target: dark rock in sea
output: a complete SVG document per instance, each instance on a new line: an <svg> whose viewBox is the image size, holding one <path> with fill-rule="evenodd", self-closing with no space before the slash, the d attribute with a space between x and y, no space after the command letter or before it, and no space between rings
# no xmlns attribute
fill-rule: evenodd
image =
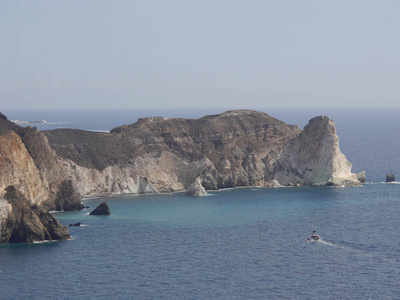
<svg viewBox="0 0 400 300"><path fill-rule="evenodd" d="M76 222L78 223L70 224L69 223L69 227L73 227L73 226L77 227L78 226L82 226L82 223L80 222Z"/></svg>
<svg viewBox="0 0 400 300"><path fill-rule="evenodd" d="M393 182L395 181L395 175L391 173L388 173L386 176L386 183Z"/></svg>
<svg viewBox="0 0 400 300"><path fill-rule="evenodd" d="M355 173L357 180L359 180L361 183L365 183L366 181L366 175L365 171L361 171L363 172Z"/></svg>
<svg viewBox="0 0 400 300"><path fill-rule="evenodd" d="M108 205L107 202L103 202L93 210L90 214L91 215L111 215L110 210Z"/></svg>
<svg viewBox="0 0 400 300"><path fill-rule="evenodd" d="M12 206L12 210L3 224L1 231L1 236L0 243L27 243L38 242L48 240L65 240L70 238L67 228L59 223L51 214L41 207L31 203L17 190L12 186L7 186L4 198Z"/></svg>

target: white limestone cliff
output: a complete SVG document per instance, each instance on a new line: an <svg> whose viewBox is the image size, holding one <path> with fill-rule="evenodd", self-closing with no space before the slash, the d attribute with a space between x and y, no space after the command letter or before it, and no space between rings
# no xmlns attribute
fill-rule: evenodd
<svg viewBox="0 0 400 300"><path fill-rule="evenodd" d="M208 195L208 194L204 188L201 183L201 179L198 177L187 189L185 195L192 196L196 196L196 197L200 196L204 196Z"/></svg>
<svg viewBox="0 0 400 300"><path fill-rule="evenodd" d="M336 134L336 128L334 122L327 117L321 117L312 118L299 136L289 142L284 149L279 160L274 164L275 170L274 179L278 181L281 185L292 185L296 184L301 185L351 186L361 185L355 174L351 172L352 165L341 152L339 148L339 140Z"/></svg>

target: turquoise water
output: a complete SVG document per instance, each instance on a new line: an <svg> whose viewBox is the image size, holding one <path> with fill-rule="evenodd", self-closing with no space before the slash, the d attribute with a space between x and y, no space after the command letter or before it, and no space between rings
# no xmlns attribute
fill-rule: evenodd
<svg viewBox="0 0 400 300"><path fill-rule="evenodd" d="M367 170L367 180L373 183L355 188L315 188L239 189L214 192L208 197L193 198L182 195L126 196L107 199L88 199L84 203L93 208L105 200L109 203L112 216L88 216L90 210L54 214L63 225L80 222L88 226L68 228L73 237L71 241L23 245L6 245L0 247L0 299L50 298L65 299L261 299L375 299L398 298L400 294L400 184L383 184L387 172L392 172L399 176L399 158L396 153L400 148L398 134L399 121L395 112L388 111L375 115L371 111L351 117L345 113L335 112L341 149L352 163L356 171ZM323 242L307 242L306 238L311 232L311 223L315 209L317 230L323 238ZM291 112L280 118L292 124L307 117Z"/></svg>

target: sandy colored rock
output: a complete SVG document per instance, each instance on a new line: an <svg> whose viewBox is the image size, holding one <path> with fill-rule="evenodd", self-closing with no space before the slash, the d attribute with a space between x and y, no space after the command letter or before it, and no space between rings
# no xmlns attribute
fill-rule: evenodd
<svg viewBox="0 0 400 300"><path fill-rule="evenodd" d="M204 188L201 183L201 179L200 178L196 178L196 179L187 189L185 194L189 196L203 196L208 195L208 194Z"/></svg>

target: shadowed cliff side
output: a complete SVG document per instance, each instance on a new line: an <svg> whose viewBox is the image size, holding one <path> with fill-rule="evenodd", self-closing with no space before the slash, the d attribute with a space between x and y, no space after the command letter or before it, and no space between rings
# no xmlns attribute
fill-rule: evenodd
<svg viewBox="0 0 400 300"><path fill-rule="evenodd" d="M12 186L6 187L6 194L3 196L11 207L11 211L5 220L2 220L0 243L19 243L24 242L28 243L44 241L61 240L65 240L70 238L67 228L59 223L53 216L44 209L37 205L31 203L18 191Z"/></svg>
<svg viewBox="0 0 400 300"><path fill-rule="evenodd" d="M59 206L66 210L72 207L75 209L80 206L80 195L75 194L71 197L72 190L69 194L65 192L65 178L57 156L55 152L50 146L46 136L36 128L29 127L23 128L9 121L3 114L0 121L0 199L4 196L5 188L10 185L15 186L22 194L27 199L32 202L43 206L50 210L57 210L54 199L58 199Z"/></svg>

